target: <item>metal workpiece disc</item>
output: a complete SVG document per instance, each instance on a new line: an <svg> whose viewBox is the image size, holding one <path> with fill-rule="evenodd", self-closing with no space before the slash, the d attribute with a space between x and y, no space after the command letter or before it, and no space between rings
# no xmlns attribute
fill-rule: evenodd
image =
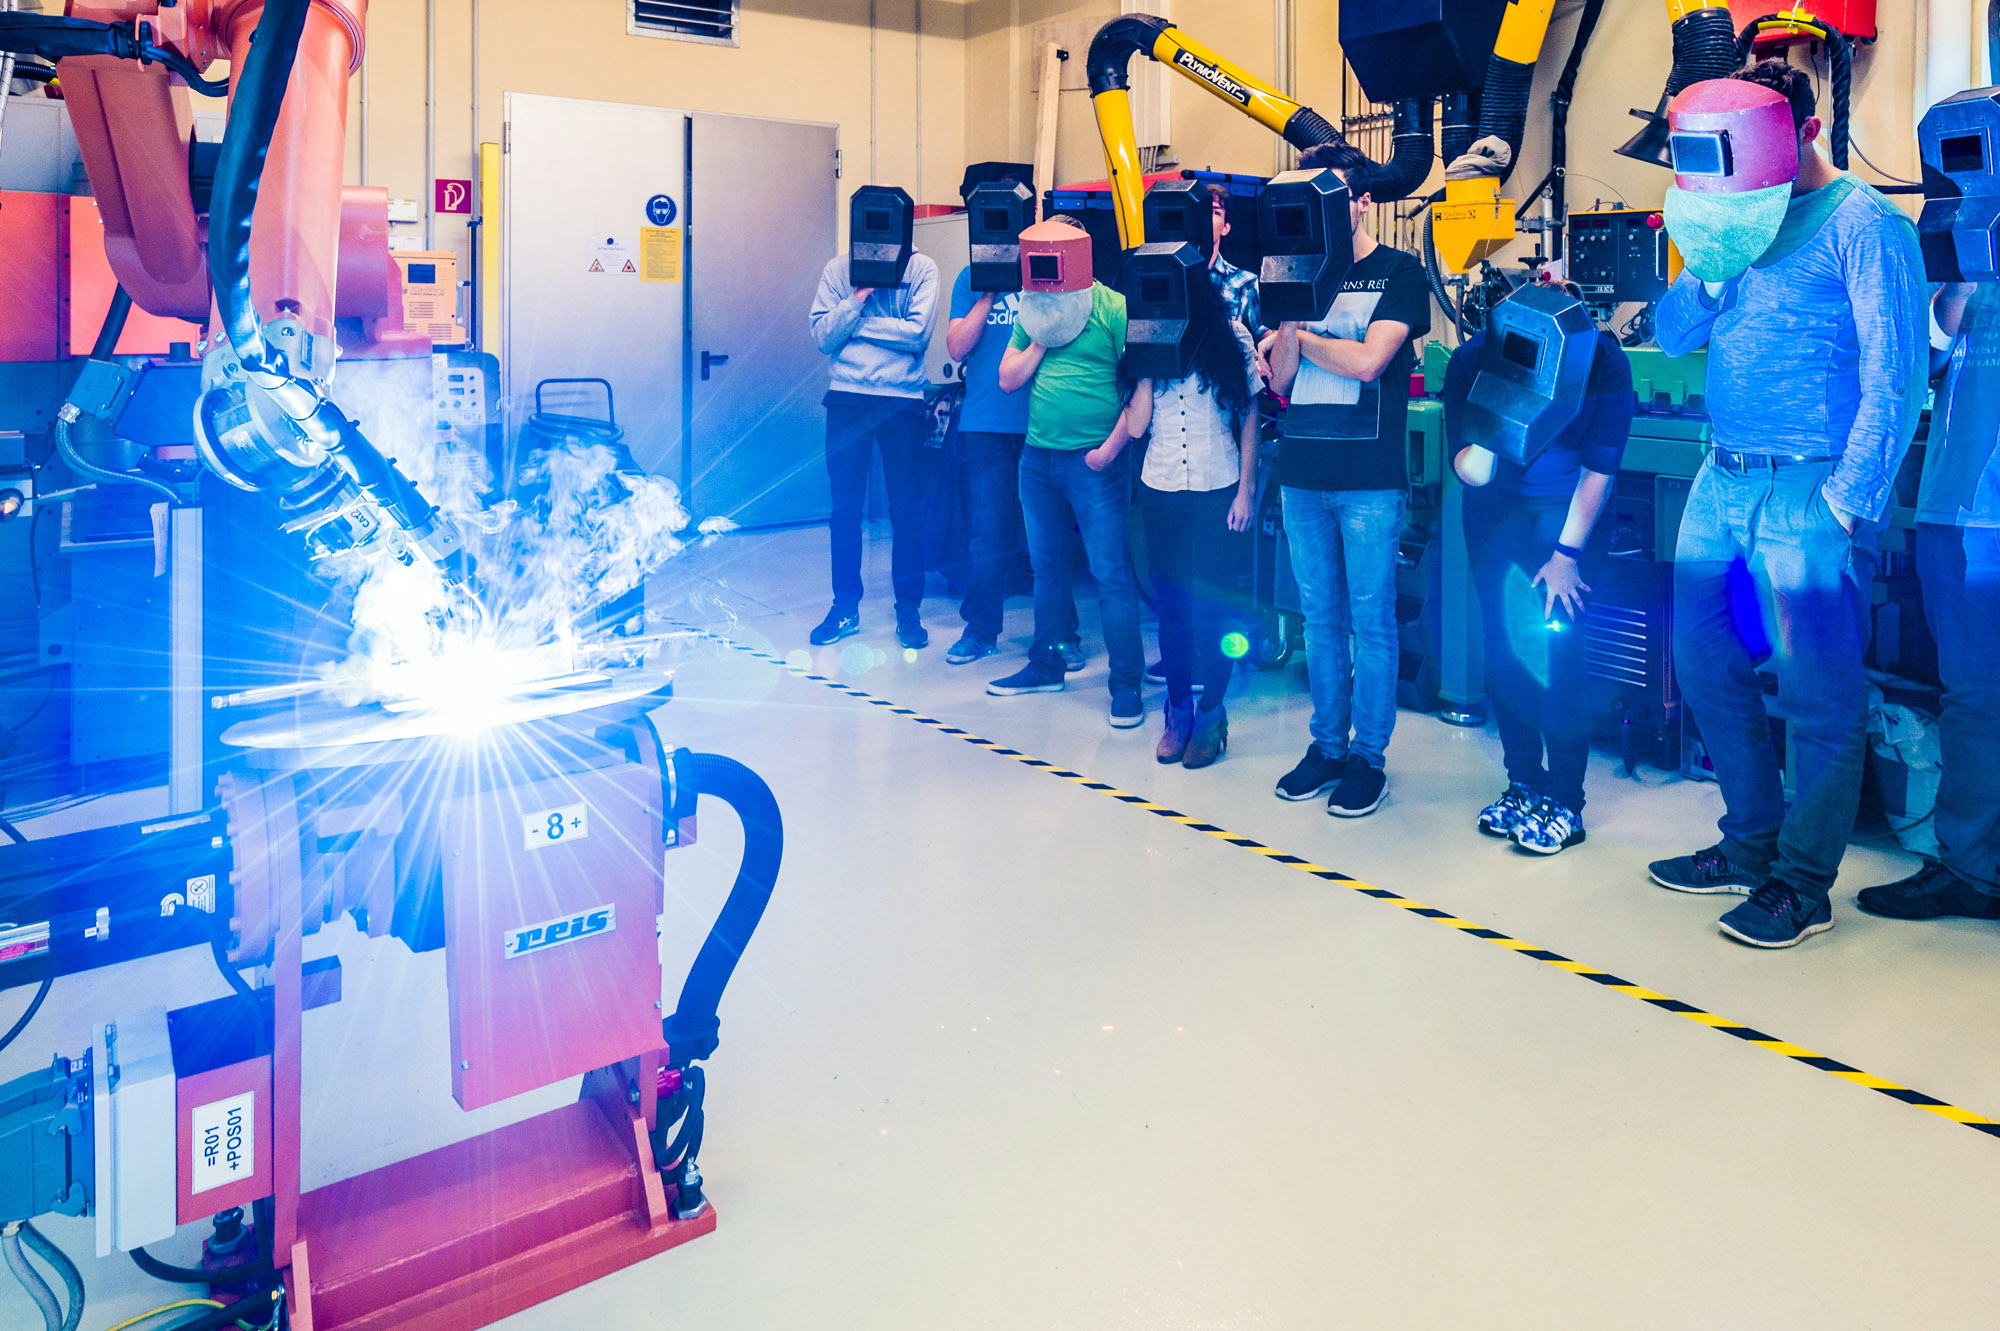
<svg viewBox="0 0 2000 1331"><path fill-rule="evenodd" d="M455 737L476 739L513 726L627 704L656 694L663 702L671 686L672 670L651 666L611 668L549 684L527 684L474 710L415 707L398 708L381 704L346 706L323 700L304 701L272 714L236 723L223 732L222 742L239 748L265 750L351 749L397 741Z"/></svg>

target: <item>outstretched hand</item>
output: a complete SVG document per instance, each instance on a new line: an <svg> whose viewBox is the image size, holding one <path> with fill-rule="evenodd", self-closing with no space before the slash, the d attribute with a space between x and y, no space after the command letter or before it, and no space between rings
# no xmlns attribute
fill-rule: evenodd
<svg viewBox="0 0 2000 1331"><path fill-rule="evenodd" d="M1543 587L1545 597L1545 618L1553 620L1555 604L1562 603L1569 618L1573 621L1581 616L1585 603L1583 595L1592 589L1581 580L1578 563L1564 553L1553 553L1535 576L1531 585Z"/></svg>

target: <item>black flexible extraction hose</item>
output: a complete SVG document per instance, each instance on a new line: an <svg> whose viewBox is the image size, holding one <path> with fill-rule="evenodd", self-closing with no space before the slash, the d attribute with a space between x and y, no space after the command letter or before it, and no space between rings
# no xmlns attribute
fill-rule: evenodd
<svg viewBox="0 0 2000 1331"><path fill-rule="evenodd" d="M726 756L704 753L691 754L686 775L699 794L716 797L737 812L743 828L744 848L737 875L722 909L697 956L681 992L674 1013L662 1025L673 1066L685 1068L691 1061L708 1057L717 1047L719 1027L717 1012L722 995L769 901L783 857L783 823L778 804L768 785L753 770Z"/></svg>
<svg viewBox="0 0 2000 1331"><path fill-rule="evenodd" d="M1559 262L1564 258L1564 239L1567 226L1566 180L1567 172L1567 122L1583 58L1601 17L1605 0L1586 0L1569 55L1550 98L1552 111L1550 187L1552 210L1558 226L1550 238L1550 258Z"/></svg>
<svg viewBox="0 0 2000 1331"><path fill-rule="evenodd" d="M1480 117L1480 106L1477 94L1461 91L1446 94L1441 98L1440 123L1440 149L1442 160L1448 164L1467 151L1475 137Z"/></svg>
<svg viewBox="0 0 2000 1331"><path fill-rule="evenodd" d="M1828 129L1828 151L1834 166L1843 170L1848 168L1851 137L1850 108L1853 47L1845 34L1831 23L1815 23L1823 33L1830 66L1830 99L1831 119ZM1749 61L1762 23L1769 19L1780 19L1782 15L1772 14L1754 21L1743 30L1735 45L1735 63L1740 68Z"/></svg>
<svg viewBox="0 0 2000 1331"><path fill-rule="evenodd" d="M1621 155L1663 166L1670 166L1665 108L1672 98L1696 82L1727 77L1741 67L1742 61L1738 53L1735 21L1727 6L1711 6L1683 16L1673 24L1673 63L1657 108L1649 114L1635 110L1632 114L1646 121L1646 127L1616 151Z"/></svg>
<svg viewBox="0 0 2000 1331"><path fill-rule="evenodd" d="M1478 138L1498 137L1506 143L1510 151L1508 165L1499 178L1505 182L1519 158L1535 70L1535 64L1512 61L1494 53L1488 62L1477 134Z"/></svg>

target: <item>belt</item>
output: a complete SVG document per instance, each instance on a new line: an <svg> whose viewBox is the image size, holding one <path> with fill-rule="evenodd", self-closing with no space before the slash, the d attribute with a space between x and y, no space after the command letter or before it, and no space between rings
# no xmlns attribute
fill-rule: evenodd
<svg viewBox="0 0 2000 1331"><path fill-rule="evenodd" d="M1807 455L1747 454L1716 446L1711 448L1710 459L1715 465L1740 474L1755 470L1775 470L1793 465L1838 461L1838 455Z"/></svg>

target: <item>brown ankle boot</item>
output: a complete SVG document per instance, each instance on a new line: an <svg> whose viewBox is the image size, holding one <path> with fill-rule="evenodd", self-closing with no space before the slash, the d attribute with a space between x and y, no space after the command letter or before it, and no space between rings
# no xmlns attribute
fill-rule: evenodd
<svg viewBox="0 0 2000 1331"><path fill-rule="evenodd" d="M1156 750L1157 761L1162 764L1179 762L1188 743L1193 722L1194 702L1190 699L1178 705L1169 702L1163 709L1164 730Z"/></svg>
<svg viewBox="0 0 2000 1331"><path fill-rule="evenodd" d="M1185 745L1182 761L1184 766L1191 769L1205 767L1217 761L1227 749L1227 709L1219 705L1212 709L1200 710L1196 714L1192 731Z"/></svg>

